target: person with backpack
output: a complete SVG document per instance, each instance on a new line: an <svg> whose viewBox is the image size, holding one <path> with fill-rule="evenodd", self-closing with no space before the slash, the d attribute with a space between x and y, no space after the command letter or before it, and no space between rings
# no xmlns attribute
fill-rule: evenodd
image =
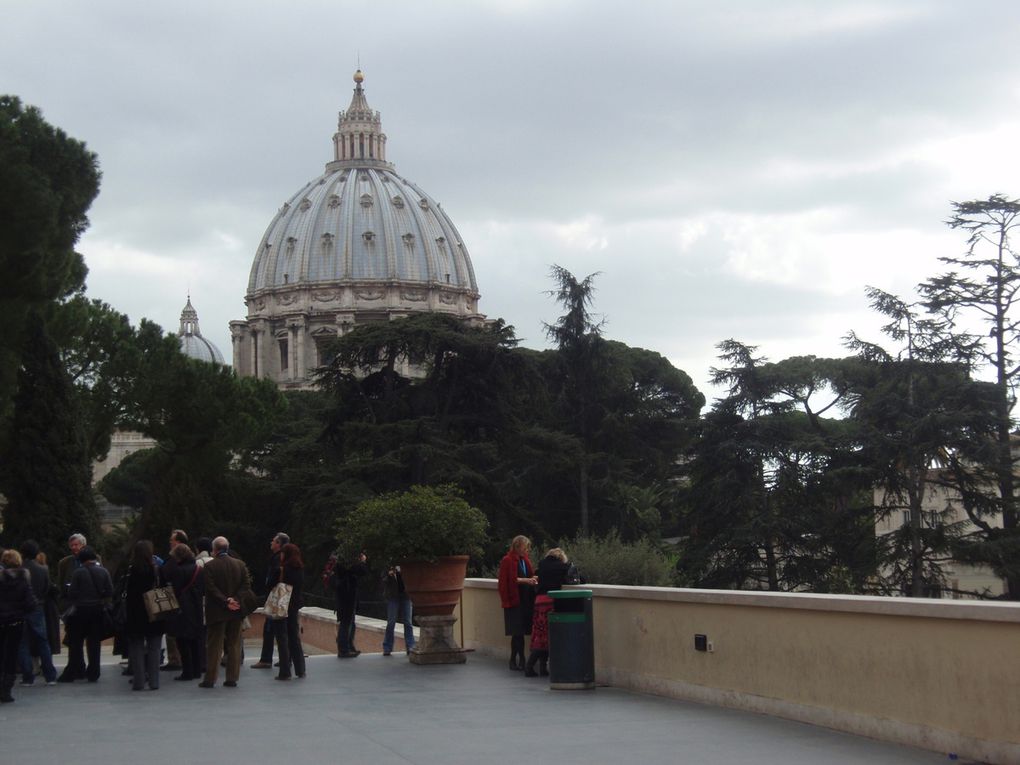
<svg viewBox="0 0 1020 765"><path fill-rule="evenodd" d="M109 572L99 564L96 552L90 546L84 546L77 554L78 568L73 571L67 588L67 600L68 606L63 615L67 632L68 662L56 682L69 683L82 678L80 674L80 667L85 666L84 677L90 682L97 682L100 676L100 649L104 634L104 607L113 595L113 584Z"/></svg>

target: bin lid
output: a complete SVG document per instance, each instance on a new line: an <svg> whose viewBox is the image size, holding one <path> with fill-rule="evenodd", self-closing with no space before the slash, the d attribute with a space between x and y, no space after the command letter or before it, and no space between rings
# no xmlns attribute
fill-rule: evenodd
<svg viewBox="0 0 1020 765"><path fill-rule="evenodd" d="M591 599L593 596L593 591L589 590L579 589L577 590L552 590L547 593L550 598L558 600L561 599L584 598Z"/></svg>

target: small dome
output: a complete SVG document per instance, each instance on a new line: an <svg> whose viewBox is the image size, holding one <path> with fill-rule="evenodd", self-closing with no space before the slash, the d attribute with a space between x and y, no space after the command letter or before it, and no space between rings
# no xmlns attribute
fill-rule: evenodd
<svg viewBox="0 0 1020 765"><path fill-rule="evenodd" d="M359 83L363 82L364 78L363 72L359 69L354 73L353 78L354 82Z"/></svg>
<svg viewBox="0 0 1020 765"><path fill-rule="evenodd" d="M202 361L223 365L225 363L222 354L216 346L201 335L199 328L197 312L191 304L189 295L186 305L182 311L180 327L178 334L181 350L188 357Z"/></svg>

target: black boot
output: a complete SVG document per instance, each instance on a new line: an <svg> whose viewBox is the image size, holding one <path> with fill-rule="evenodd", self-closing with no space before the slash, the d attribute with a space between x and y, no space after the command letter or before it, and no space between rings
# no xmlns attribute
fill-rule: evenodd
<svg viewBox="0 0 1020 765"><path fill-rule="evenodd" d="M511 641L511 652L509 665L510 671L519 671L523 669L524 665L524 636L512 636Z"/></svg>
<svg viewBox="0 0 1020 765"><path fill-rule="evenodd" d="M536 663L539 659L539 653L533 650L529 655L525 668L524 673L526 677L534 677L538 676L534 668Z"/></svg>
<svg viewBox="0 0 1020 765"><path fill-rule="evenodd" d="M0 676L0 703L10 703L15 700L11 693L16 676L5 674Z"/></svg>

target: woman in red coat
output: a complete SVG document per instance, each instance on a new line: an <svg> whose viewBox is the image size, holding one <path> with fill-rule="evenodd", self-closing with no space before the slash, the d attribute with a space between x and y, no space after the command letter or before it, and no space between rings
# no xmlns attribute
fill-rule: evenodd
<svg viewBox="0 0 1020 765"><path fill-rule="evenodd" d="M518 535L512 541L510 549L500 562L498 581L498 588L504 613L505 634L511 637L511 651L509 666L511 670L520 671L524 669L524 636L531 633L534 597L534 588L537 583L528 554L532 543L526 536Z"/></svg>

